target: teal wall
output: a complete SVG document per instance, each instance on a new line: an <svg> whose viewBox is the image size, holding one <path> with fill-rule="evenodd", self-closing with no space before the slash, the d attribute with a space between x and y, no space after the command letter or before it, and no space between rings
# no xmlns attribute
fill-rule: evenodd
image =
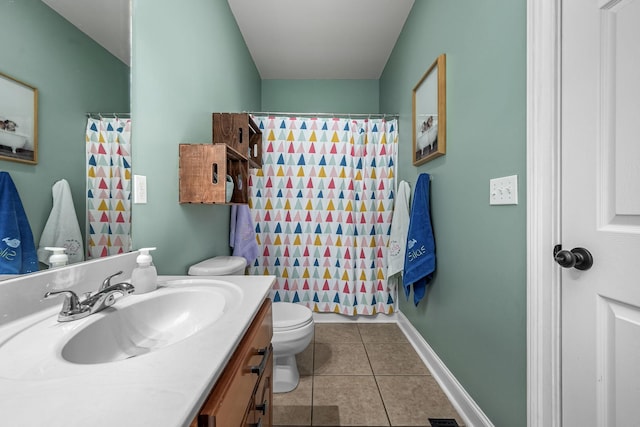
<svg viewBox="0 0 640 427"><path fill-rule="evenodd" d="M228 206L178 205L178 143L189 142L211 143L210 113L214 111L298 111L303 112L400 113L400 144L399 177L414 184L420 172L432 173L432 212L437 244L438 270L426 299L417 308L401 299L401 309L496 426L526 426L526 355L525 300L526 282L525 223L525 122L526 0L506 1L490 0L416 1L412 11L378 85L371 81L317 81L269 80L261 81L226 2L192 1L188 9L168 1L134 0L133 27L133 60L134 172L148 177L149 204L134 206L133 246L159 246L154 258L161 274L184 274L188 265L209 256L228 253ZM441 53L447 53L447 155L416 168L411 163L411 90L432 62ZM488 206L489 179L514 174L519 175L519 206ZM309 103L312 94L320 99Z"/></svg>
<svg viewBox="0 0 640 427"><path fill-rule="evenodd" d="M123 63L39 0L0 0L0 38L3 42L0 64L0 72L37 88L39 93L38 112L38 165L32 165L0 160L0 170L9 172L15 183L26 211L37 244L52 207L52 185L58 180L64 178L69 182L80 226L84 235L85 213L85 150L84 139L86 124L86 112L129 112L129 67Z"/></svg>
<svg viewBox="0 0 640 427"><path fill-rule="evenodd" d="M483 0L431 1L417 0L414 6L380 80L381 112L400 112L400 144L399 177L414 185L419 173L426 172L433 175L431 190L432 220L436 240L437 273L425 300L415 307L402 296L400 310L420 332L442 360L496 426L526 426L526 206L525 202L526 86L526 1ZM411 90L440 53L447 54L447 154L418 167L412 165ZM519 205L515 206L489 206L489 178L518 174Z"/></svg>
<svg viewBox="0 0 640 427"><path fill-rule="evenodd" d="M133 205L133 246L159 246L154 258L161 274L184 274L188 265L208 256L228 253L228 206L178 205L178 143L211 143L211 111L283 111L357 113L400 113L400 144L399 177L414 184L420 172L432 173L432 216L437 241L438 271L426 299L416 308L401 297L401 309L496 426L526 426L526 369L525 136L526 1L417 0L379 83L371 80L333 81L261 80L225 1L192 0L187 8L175 1L134 0L132 90L134 173L148 176L148 205ZM0 70L40 89L39 118L40 163L34 166L0 160L0 169L10 172L21 194L37 239L50 210L51 184L62 177L69 180L81 222L84 217L84 127L86 111L127 111L129 69L37 0L0 0L0 33L5 41ZM411 90L439 53L447 53L447 155L416 168L411 163ZM518 174L520 202L517 206L488 206L489 178Z"/></svg>
<svg viewBox="0 0 640 427"><path fill-rule="evenodd" d="M371 114L379 112L379 80L363 80L262 80L262 111L269 112L333 113L364 113Z"/></svg>
<svg viewBox="0 0 640 427"><path fill-rule="evenodd" d="M148 204L133 204L133 247L155 246L159 249L152 254L160 274L185 274L189 265L204 258L229 253L228 236L229 206L178 204L178 144L183 143L212 143L211 112L229 112L256 111L261 108L261 87L260 78L226 1L196 0L189 1L188 5L172 0L133 0L132 116L135 123L132 133L133 173L147 176Z"/></svg>

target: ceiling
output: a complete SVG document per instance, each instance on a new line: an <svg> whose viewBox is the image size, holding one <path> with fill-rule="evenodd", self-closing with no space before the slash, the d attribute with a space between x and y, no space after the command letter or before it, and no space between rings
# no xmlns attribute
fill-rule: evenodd
<svg viewBox="0 0 640 427"><path fill-rule="evenodd" d="M262 79L379 79L414 2L413 0L332 0L314 1L292 0L227 0Z"/></svg>
<svg viewBox="0 0 640 427"><path fill-rule="evenodd" d="M46 4L126 64L130 66L130 0L81 0L41 0Z"/></svg>
<svg viewBox="0 0 640 427"><path fill-rule="evenodd" d="M227 0L262 79L378 79L381 74L415 0L330 0L314 1L292 0ZM41 0L126 64L130 66L130 0L82 0Z"/></svg>

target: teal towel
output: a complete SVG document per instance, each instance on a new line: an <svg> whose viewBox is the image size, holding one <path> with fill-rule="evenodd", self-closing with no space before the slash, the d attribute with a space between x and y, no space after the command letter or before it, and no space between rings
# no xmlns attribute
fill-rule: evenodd
<svg viewBox="0 0 640 427"><path fill-rule="evenodd" d="M0 172L0 274L20 274L34 272L39 270L36 250L31 229L19 195L11 176L6 172Z"/></svg>
<svg viewBox="0 0 640 427"><path fill-rule="evenodd" d="M423 173L418 177L411 210L404 265L403 284L406 297L409 297L411 284L413 285L414 303L416 307L425 294L427 285L431 282L436 265L435 244L430 215L430 202L429 198L430 180L429 174Z"/></svg>

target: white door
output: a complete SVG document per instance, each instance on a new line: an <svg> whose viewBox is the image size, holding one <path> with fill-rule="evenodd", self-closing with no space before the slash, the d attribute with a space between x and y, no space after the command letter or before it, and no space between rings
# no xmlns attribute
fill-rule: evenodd
<svg viewBox="0 0 640 427"><path fill-rule="evenodd" d="M640 0L563 0L562 14L562 244L565 251L579 246L586 248L593 254L593 268L584 271L564 267L562 275L562 400L564 427L583 426L621 427L640 426Z"/></svg>

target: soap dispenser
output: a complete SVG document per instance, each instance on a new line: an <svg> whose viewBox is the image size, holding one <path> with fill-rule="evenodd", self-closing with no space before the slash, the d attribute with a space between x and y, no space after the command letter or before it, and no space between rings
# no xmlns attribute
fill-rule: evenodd
<svg viewBox="0 0 640 427"><path fill-rule="evenodd" d="M134 294L143 294L155 290L157 287L157 272L155 267L152 263L152 257L148 252L157 249L154 247L152 248L141 248L139 251L140 253L136 259L137 267L133 270L131 278L131 284L135 287Z"/></svg>
<svg viewBox="0 0 640 427"><path fill-rule="evenodd" d="M62 247L45 247L45 250L51 251L54 253L48 258L50 268L55 268L65 266L68 262L68 256L65 252L66 248Z"/></svg>

